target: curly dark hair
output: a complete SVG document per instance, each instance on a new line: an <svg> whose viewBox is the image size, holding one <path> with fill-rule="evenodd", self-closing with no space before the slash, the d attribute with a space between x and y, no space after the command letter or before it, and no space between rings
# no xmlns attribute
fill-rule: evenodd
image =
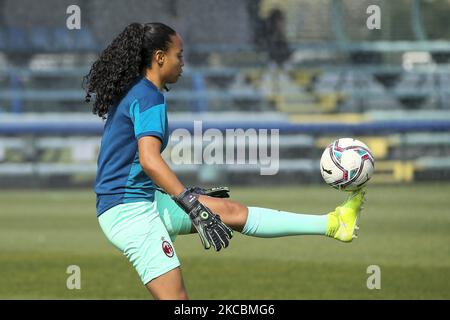
<svg viewBox="0 0 450 320"><path fill-rule="evenodd" d="M91 102L91 95L95 95L92 112L105 120L109 107L119 101L138 77L142 75L144 69L151 68L152 54L157 50L167 51L171 41L170 36L177 34L173 29L162 23L132 23L125 28L100 55L98 59L94 62L89 72L83 79L83 87L86 92L85 102Z"/></svg>

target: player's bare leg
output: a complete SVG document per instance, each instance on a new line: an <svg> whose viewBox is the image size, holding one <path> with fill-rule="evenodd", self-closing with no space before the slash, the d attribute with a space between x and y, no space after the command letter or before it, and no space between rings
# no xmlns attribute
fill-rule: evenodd
<svg viewBox="0 0 450 320"><path fill-rule="evenodd" d="M354 192L344 204L339 207L334 211L327 214L308 214L289 212L265 208L253 207L247 207L237 202L227 199L217 198L201 195L198 199L213 212L219 214L223 222L236 231L249 236L268 238L296 235L319 235L331 237L346 242L351 242L356 236L353 229L348 232L349 237L336 236L339 230L343 230L342 226L344 226L349 223L357 229L356 222L362 207L365 192L362 190ZM195 229L191 227L191 233L195 233ZM341 220L349 220L343 224ZM351 213L344 214L343 211ZM346 214L349 218L345 218Z"/></svg>
<svg viewBox="0 0 450 320"><path fill-rule="evenodd" d="M159 300L189 300L185 287L180 267L174 269L152 280L146 284L147 289L149 290L154 299Z"/></svg>
<svg viewBox="0 0 450 320"><path fill-rule="evenodd" d="M236 231L241 232L245 225L247 220L248 212L248 208L238 202L227 199L217 198L208 196L200 195L199 197L199 201L206 206L213 212L220 215L222 221L231 228ZM194 226L190 229L192 233L196 232Z"/></svg>

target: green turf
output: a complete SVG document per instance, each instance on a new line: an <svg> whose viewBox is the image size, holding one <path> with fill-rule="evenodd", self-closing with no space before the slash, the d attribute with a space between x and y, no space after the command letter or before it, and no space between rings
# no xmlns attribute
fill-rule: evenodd
<svg viewBox="0 0 450 320"><path fill-rule="evenodd" d="M268 239L251 238L237 234L228 249L219 253L203 250L196 235L182 236L176 240L175 246L181 262L188 291L192 299L450 299L450 257L450 183L401 186L369 186L367 206L361 219L360 238L351 244L345 244L319 236L303 236ZM0 193L0 299L92 299L149 298L136 273L125 258L109 244L99 228L94 211L95 198L90 191L2 191ZM248 205L273 208L302 213L326 213L344 199L345 194L324 186L293 187L232 188L233 198ZM67 290L66 285L67 275L66 270L69 265L78 265L81 269L81 290ZM381 269L381 290L369 290L365 284L369 276L366 272L368 265L378 265Z"/></svg>

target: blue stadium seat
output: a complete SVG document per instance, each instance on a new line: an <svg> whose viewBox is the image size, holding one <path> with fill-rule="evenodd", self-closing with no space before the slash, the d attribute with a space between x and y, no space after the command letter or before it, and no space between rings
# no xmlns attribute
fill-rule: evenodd
<svg viewBox="0 0 450 320"><path fill-rule="evenodd" d="M25 29L20 27L9 27L8 30L9 39L7 41L9 49L15 51L24 51L29 48L27 33Z"/></svg>
<svg viewBox="0 0 450 320"><path fill-rule="evenodd" d="M94 51L98 49L98 47L91 31L89 28L83 26L80 30L73 30L74 33L76 37L75 46L76 49L81 50L90 50Z"/></svg>
<svg viewBox="0 0 450 320"><path fill-rule="evenodd" d="M52 43L51 34L49 31L49 29L43 26L39 26L32 29L31 28L30 35L30 43L33 49L38 50L51 50L52 46Z"/></svg>
<svg viewBox="0 0 450 320"><path fill-rule="evenodd" d="M7 38L6 30L0 29L0 50L4 51L7 47Z"/></svg>
<svg viewBox="0 0 450 320"><path fill-rule="evenodd" d="M63 28L57 28L53 30L54 41L53 46L53 50L60 51L67 51L75 48L76 40L75 42L75 37L73 33L75 31L67 29L66 27L61 27Z"/></svg>

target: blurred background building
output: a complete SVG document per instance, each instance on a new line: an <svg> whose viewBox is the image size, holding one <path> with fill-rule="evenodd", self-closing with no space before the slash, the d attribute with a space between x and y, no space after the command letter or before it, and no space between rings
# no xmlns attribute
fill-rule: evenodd
<svg viewBox="0 0 450 320"><path fill-rule="evenodd" d="M318 162L322 151L333 139L349 136L365 141L375 154L376 167L373 183L405 183L450 179L450 57L449 0L220 0L134 0L128 1L0 0L0 187L59 187L92 186L103 122L91 113L91 106L85 103L82 79L100 52L128 23L160 21L174 27L184 39L186 64L182 79L167 94L171 129L192 127L193 120L203 120L204 128L276 128L280 130L280 169L277 175L262 176L257 165L171 165L185 183L196 184L296 184L321 182ZM69 30L66 26L67 6L77 4L81 10L81 30ZM365 23L370 15L366 11L371 4L381 8L381 29L370 30ZM163 153L169 163L172 144Z"/></svg>

